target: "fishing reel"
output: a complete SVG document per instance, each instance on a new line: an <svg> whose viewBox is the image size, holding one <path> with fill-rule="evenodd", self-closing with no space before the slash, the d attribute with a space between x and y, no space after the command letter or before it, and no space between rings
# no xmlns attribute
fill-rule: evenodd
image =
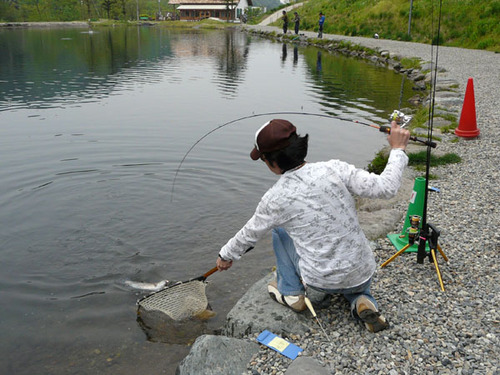
<svg viewBox="0 0 500 375"><path fill-rule="evenodd" d="M395 121L399 124L402 129L412 120L412 116L406 115L402 112L398 110L394 110L389 119L389 121ZM419 139L414 136L409 137L410 140L422 143L435 149L437 145L434 141L426 140ZM390 134L391 130L391 125L382 125L378 127L379 131L385 133ZM376 125L372 127L377 127Z"/></svg>
<svg viewBox="0 0 500 375"><path fill-rule="evenodd" d="M405 127L412 119L412 117L408 115L406 115L402 112L398 110L394 110L389 119L389 121L396 121L401 127Z"/></svg>
<svg viewBox="0 0 500 375"><path fill-rule="evenodd" d="M420 232L420 225L421 217L417 215L411 215L410 218L410 226L408 229L408 244L413 245L418 237Z"/></svg>

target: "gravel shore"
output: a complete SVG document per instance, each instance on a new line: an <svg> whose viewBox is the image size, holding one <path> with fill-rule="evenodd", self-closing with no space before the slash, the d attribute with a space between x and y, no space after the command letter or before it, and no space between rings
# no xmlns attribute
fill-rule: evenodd
<svg viewBox="0 0 500 375"><path fill-rule="evenodd" d="M320 329L310 334L289 338L304 349L303 355L315 358L330 374L500 374L500 350L499 333L500 311L499 272L500 234L496 231L500 226L498 204L500 196L499 179L500 152L498 131L500 115L500 55L491 52L445 47L438 47L438 65L447 71L438 74L437 84L444 80L456 80L463 99L469 77L473 78L477 124L481 136L473 139L459 138L458 142L441 142L438 147L440 153L454 152L462 158L462 163L431 168L431 173L440 177L429 184L440 189L440 193L429 193L427 220L442 231L438 242L450 261L446 262L437 254L446 292L441 292L434 266L427 258L423 264L417 264L415 253L402 255L377 272L372 290L382 311L391 324L390 329L372 335L349 317L346 303L337 297L328 308L316 312L331 339L327 341ZM342 40L405 57L418 57L425 61L431 61L431 47L427 45L378 39L324 35L325 39ZM247 374L288 374L292 360L263 347L249 366ZM379 265L397 251L387 239L378 239L375 252ZM279 31L275 27L247 26L264 31ZM404 212L408 209L408 202L402 202L397 208ZM393 232L402 231L402 222ZM307 38L316 34L305 32Z"/></svg>

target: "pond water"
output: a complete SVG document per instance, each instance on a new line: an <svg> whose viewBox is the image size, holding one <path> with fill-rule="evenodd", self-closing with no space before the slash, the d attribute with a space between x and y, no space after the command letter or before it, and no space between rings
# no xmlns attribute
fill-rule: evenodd
<svg viewBox="0 0 500 375"><path fill-rule="evenodd" d="M157 282L166 279L174 281L200 276L214 266L219 248L249 219L260 197L276 179L261 163L249 159L255 130L268 120L279 116L295 123L300 134L310 134L309 161L340 158L364 168L385 143L385 136L372 128L346 121L302 115L261 115L270 112L310 112L383 124L391 112L413 95L410 83L392 71L309 47L280 43L252 37L237 30L215 31L117 27L97 30L73 29L0 29L0 249L1 347L0 373L39 374L95 373L99 374L174 373L179 360L188 353L189 347L166 336L148 337L136 320L136 300L145 294L128 286L125 281ZM253 283L267 274L275 263L268 237L227 272L210 275L207 296L217 316L194 328L196 334L218 330L230 308ZM198 140L220 126L193 147L180 167L181 160ZM244 116L249 118L221 126Z"/></svg>

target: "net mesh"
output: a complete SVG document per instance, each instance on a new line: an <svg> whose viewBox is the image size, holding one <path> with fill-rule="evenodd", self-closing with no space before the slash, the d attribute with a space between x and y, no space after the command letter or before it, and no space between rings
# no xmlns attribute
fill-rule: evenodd
<svg viewBox="0 0 500 375"><path fill-rule="evenodd" d="M174 320L183 320L197 315L207 309L208 305L208 301L205 293L206 283L202 281L194 280L184 283L179 283L148 296L138 302L139 307L148 311L159 311L167 315Z"/></svg>

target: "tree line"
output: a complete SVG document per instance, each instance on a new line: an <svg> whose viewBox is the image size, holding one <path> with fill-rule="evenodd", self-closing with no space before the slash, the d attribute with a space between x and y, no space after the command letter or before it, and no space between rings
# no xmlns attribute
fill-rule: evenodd
<svg viewBox="0 0 500 375"><path fill-rule="evenodd" d="M155 18L160 11L163 14L173 10L172 6L168 5L168 0L0 0L0 21L9 22L63 21L92 20L101 18L126 21L127 20L136 20L140 17L146 17Z"/></svg>

